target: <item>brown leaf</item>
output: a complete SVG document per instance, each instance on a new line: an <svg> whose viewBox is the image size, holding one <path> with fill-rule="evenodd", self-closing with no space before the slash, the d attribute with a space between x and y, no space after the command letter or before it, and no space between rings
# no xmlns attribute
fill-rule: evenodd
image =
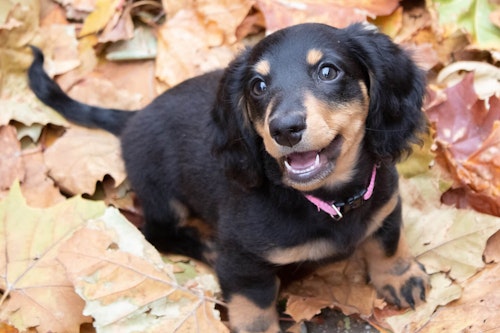
<svg viewBox="0 0 500 333"><path fill-rule="evenodd" d="M111 18L100 35L98 39L99 43L114 42L122 40L126 40L132 38L134 34L134 26L130 12L132 3L127 3L125 7L122 11L116 11Z"/></svg>
<svg viewBox="0 0 500 333"><path fill-rule="evenodd" d="M75 232L60 249L60 259L64 266L79 295L86 301L85 313L93 316L95 320L94 325L98 330L127 331L132 327L134 331L149 332L176 332L223 333L229 331L217 317L211 297L210 289L203 285L201 280L191 286L178 284L174 275L172 265L164 263L156 250L146 241L140 232L120 215L117 210L109 208L102 217L89 222L85 227Z"/></svg>
<svg viewBox="0 0 500 333"><path fill-rule="evenodd" d="M435 123L437 135L438 154L436 160L448 170L456 180L455 188L463 187L467 191L493 200L493 208L485 212L484 204L477 207L483 212L494 213L500 209L500 162L498 158L498 151L500 151L500 132L498 122L500 118L500 101L495 95L485 100L480 100L474 92L473 86L474 74L469 72L460 83L447 89L442 92L430 102L427 113L431 121ZM475 201L470 201L469 204L476 206Z"/></svg>
<svg viewBox="0 0 500 333"><path fill-rule="evenodd" d="M0 155L0 191L6 190L12 185L15 180L22 180L24 176L24 167L21 155L21 146L17 138L17 133L15 127L11 126L0 126L0 145L2 153Z"/></svg>
<svg viewBox="0 0 500 333"><path fill-rule="evenodd" d="M59 187L65 191L75 194L82 193L92 194L95 190L96 182L102 180L107 174L114 178L118 185L125 179L125 172L120 152L119 140L113 135L103 131L91 130L75 126L68 129L64 136L58 140L44 152L44 156L46 164L49 169L49 173Z"/></svg>
<svg viewBox="0 0 500 333"><path fill-rule="evenodd" d="M158 51L157 62L158 66L156 76L170 86L174 85L188 78L208 71L226 66L233 58L236 51L236 30L250 10L253 2L249 0L232 1L226 0L218 2L209 2L197 4L195 2L190 6L175 13L159 30Z"/></svg>
<svg viewBox="0 0 500 333"><path fill-rule="evenodd" d="M321 309L328 307L338 307L345 315L358 314L364 318L370 317L374 308L382 306L383 301L377 299L375 289L370 285L366 284L366 273L364 265L361 258L355 255L351 259L322 267L306 278L293 283L285 290L284 295L288 296L287 307L286 313L290 315L295 321L306 320L310 320L315 315L320 313Z"/></svg>
<svg viewBox="0 0 500 333"><path fill-rule="evenodd" d="M334 4L325 5L312 2L307 2L296 4L289 2L280 2L269 0L258 0L256 5L259 10L263 12L265 19L267 32L271 33L285 27L297 24L309 22L314 22L328 24L341 28L355 22L361 22L365 21L368 15L367 11L358 10L352 7L345 7Z"/></svg>
<svg viewBox="0 0 500 333"><path fill-rule="evenodd" d="M94 33L98 32L104 28L112 18L116 11L121 11L121 0L114 0L110 1L106 0L96 0L96 7L86 18L83 26L80 32L80 37L88 35Z"/></svg>
<svg viewBox="0 0 500 333"><path fill-rule="evenodd" d="M31 151L24 151L22 156L25 172L21 186L23 194L28 204L33 207L50 207L65 200L65 197L61 194L59 190L55 185L53 180L48 175L48 170L43 157L41 149L36 148Z"/></svg>
<svg viewBox="0 0 500 333"><path fill-rule="evenodd" d="M0 320L6 320L21 331L36 327L39 332L79 332L81 322L90 322L90 318L82 315L83 302L75 293L63 267L57 257L57 252L60 244L87 220L101 215L104 208L103 204L83 200L79 198L70 199L48 209L38 209L27 206L18 185L14 185L7 198L0 202L0 287L2 294L0 301Z"/></svg>
<svg viewBox="0 0 500 333"><path fill-rule="evenodd" d="M462 297L456 301L438 309L431 319L419 332L423 333L444 332L490 332L497 331L500 327L500 315L499 317L500 301L499 293L500 287L500 264L496 264L488 265L484 270L468 281L464 288Z"/></svg>

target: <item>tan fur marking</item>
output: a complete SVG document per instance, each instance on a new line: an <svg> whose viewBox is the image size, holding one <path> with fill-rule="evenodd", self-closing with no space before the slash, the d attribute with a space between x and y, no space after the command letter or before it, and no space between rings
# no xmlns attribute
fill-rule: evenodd
<svg viewBox="0 0 500 333"><path fill-rule="evenodd" d="M272 109L273 101L268 105L264 121L254 124L256 131L263 139L266 151L277 160L288 154L299 151L322 150L338 135L342 135L343 140L341 152L336 162L335 168L329 176L322 180L306 184L289 182L285 177L283 181L288 185L302 191L310 191L322 187L332 187L350 181L355 169L355 163L358 156L360 145L363 139L365 130L365 123L368 112L369 102L366 86L360 80L359 84L364 98L360 101L356 101L346 104L339 104L329 103L319 100L311 93L306 91L304 95L304 103L307 115L306 122L307 127L300 142L293 147L280 146L269 134L269 114Z"/></svg>
<svg viewBox="0 0 500 333"><path fill-rule="evenodd" d="M270 133L269 128L269 118L276 99L271 99L266 109L265 114L263 121L255 122L255 129L264 141L264 145L268 153L278 159L281 154L280 150L280 146L275 142Z"/></svg>
<svg viewBox="0 0 500 333"><path fill-rule="evenodd" d="M386 254L380 241L370 236L361 246L366 261L371 282L375 287L379 294L389 302L397 304L404 308L420 304L422 302L420 285L415 284L411 290L411 294L413 298L414 304L408 303L403 294L403 287L410 281L422 281L425 292L427 295L430 286L429 277L412 255L408 247L405 236L402 230L395 255L388 257ZM387 287L391 288L393 292L389 291Z"/></svg>
<svg viewBox="0 0 500 333"><path fill-rule="evenodd" d="M313 65L314 65L320 61L321 60L323 56L323 52L317 49L311 49L307 54L307 60L308 64Z"/></svg>
<svg viewBox="0 0 500 333"><path fill-rule="evenodd" d="M358 157L359 149L364 136L365 126L365 122L368 111L368 101L354 102L348 104L330 105L324 102L318 100L311 94L306 94L305 99L305 103L307 110L307 128L301 143L306 144L313 149L321 149L325 147L334 139L336 135L341 135L343 139L342 147L333 172L326 178L319 182L311 184L290 185L302 191L309 191L321 187L332 187L350 181L353 173L355 172L355 163Z"/></svg>
<svg viewBox="0 0 500 333"><path fill-rule="evenodd" d="M381 227L384 220L388 216L393 212L399 201L399 191L395 191L392 196L386 204L380 208L372 215L370 224L366 232L366 237L373 234L375 231Z"/></svg>
<svg viewBox="0 0 500 333"><path fill-rule="evenodd" d="M240 295L233 295L228 304L230 324L234 330L238 333L276 333L280 332L278 316L275 306L275 302L268 308L262 309L244 296Z"/></svg>
<svg viewBox="0 0 500 333"><path fill-rule="evenodd" d="M260 60L260 61L256 63L254 67L256 72L262 75L262 76L266 76L270 74L270 70L271 70L269 61L265 60Z"/></svg>
<svg viewBox="0 0 500 333"><path fill-rule="evenodd" d="M298 262L309 260L318 260L333 255L335 252L335 248L332 242L327 240L316 240L299 245L294 247L273 249L266 256L267 260L275 264L283 265Z"/></svg>
<svg viewBox="0 0 500 333"><path fill-rule="evenodd" d="M174 199L169 202L171 208L177 216L179 220L178 227L192 227L198 230L200 236L203 240L212 238L214 235L214 230L210 227L208 223L198 218L193 217L190 213L188 209L184 204L177 200Z"/></svg>

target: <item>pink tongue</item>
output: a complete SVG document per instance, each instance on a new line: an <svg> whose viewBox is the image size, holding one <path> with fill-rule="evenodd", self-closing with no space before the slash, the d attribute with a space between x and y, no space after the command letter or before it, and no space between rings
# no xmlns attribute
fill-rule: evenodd
<svg viewBox="0 0 500 333"><path fill-rule="evenodd" d="M305 169L315 164L317 152L315 151L311 151L309 152L297 153L293 153L287 156L287 161L290 166L294 169Z"/></svg>

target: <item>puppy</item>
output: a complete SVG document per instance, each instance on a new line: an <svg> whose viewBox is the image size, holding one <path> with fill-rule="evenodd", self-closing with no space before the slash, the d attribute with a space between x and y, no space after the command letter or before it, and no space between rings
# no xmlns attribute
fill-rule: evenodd
<svg viewBox="0 0 500 333"><path fill-rule="evenodd" d="M279 286L278 274L281 268L290 264L348 258L356 248L364 252L371 282L383 297L401 307L413 307L425 299L429 279L422 265L410 254L402 232L402 215L395 162L410 152L410 147L426 124L421 108L425 87L424 76L405 52L384 35L362 24L355 24L341 30L321 24L302 24L275 32L241 54L226 68L190 79L167 91L142 110L129 112L86 105L69 98L43 71L43 54L33 47L35 59L29 70L30 87L38 98L70 120L83 126L101 128L119 136L128 177L142 204L145 216L144 233L147 239L161 251L182 253L207 262L214 242L216 255L215 268L228 308L231 328L235 332L280 332L275 303ZM209 242L202 241L196 229L186 225L187 219L200 219L214 228L215 234Z"/></svg>

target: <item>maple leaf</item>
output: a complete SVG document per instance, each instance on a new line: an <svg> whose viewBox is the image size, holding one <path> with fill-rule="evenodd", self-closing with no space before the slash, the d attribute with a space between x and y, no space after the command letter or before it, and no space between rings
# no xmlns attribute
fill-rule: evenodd
<svg viewBox="0 0 500 333"><path fill-rule="evenodd" d="M296 24L308 22L315 22L328 24L340 28L344 27L351 23L366 21L367 17L374 17L378 15L390 15L399 5L399 1L392 0L388 1L365 1L361 0L357 1L328 1L328 2L312 0L306 1L285 1L257 0L256 6L264 14L266 25L266 30L270 33L282 28Z"/></svg>
<svg viewBox="0 0 500 333"><path fill-rule="evenodd" d="M57 251L62 242L84 223L88 219L101 215L104 210L104 204L97 202L92 202L75 197L50 208L42 209L28 207L20 191L19 184L15 184L8 195L0 204L0 289L4 292L0 301L0 320L7 321L22 331L36 326L39 332L55 331L60 332L79 332L81 323L92 321L89 317L82 315L83 301L76 295L63 267L57 258Z"/></svg>
<svg viewBox="0 0 500 333"><path fill-rule="evenodd" d="M156 72L157 77L170 86L174 85L190 77L226 66L234 57L237 48L235 30L248 13L252 5L252 0L239 0L237 1L215 1L203 3L193 1L177 12L160 28L159 33L157 62L159 65Z"/></svg>
<svg viewBox="0 0 500 333"><path fill-rule="evenodd" d="M220 322L214 309L213 295L197 283L191 287L179 285L173 272L173 265L164 263L156 250L144 238L140 232L120 215L116 209L109 208L103 216L88 222L60 247L59 259L65 267L69 277L75 286L75 290L86 302L84 313L92 316L95 320L94 325L98 332L189 332L228 332L227 328Z"/></svg>
<svg viewBox="0 0 500 333"><path fill-rule="evenodd" d="M428 104L426 113L431 121L435 123L437 137L438 153L436 160L448 170L458 183L457 187L462 187L491 201L492 208L486 211L487 207L477 206L473 200L469 203L484 212L495 214L500 211L500 162L496 154L500 149L499 128L496 124L500 118L500 99L494 95L485 100L481 100L474 92L473 84L474 74L469 72L459 83L435 95Z"/></svg>
<svg viewBox="0 0 500 333"><path fill-rule="evenodd" d="M429 322L418 331L422 333L445 332L492 332L497 331L500 327L500 316L498 316L498 309L500 309L500 299L499 295L500 285L500 264L495 264L487 267L481 272L468 281L463 288L463 296L458 300L438 309Z"/></svg>
<svg viewBox="0 0 500 333"><path fill-rule="evenodd" d="M114 178L116 183L119 184L123 182L125 178L125 171L120 152L119 140L113 135L103 131L97 131L75 126L67 130L64 136L47 149L44 154L46 164L49 169L50 176L55 180L59 187L70 193L87 193L92 194L95 190L96 182L102 180L107 173Z"/></svg>

